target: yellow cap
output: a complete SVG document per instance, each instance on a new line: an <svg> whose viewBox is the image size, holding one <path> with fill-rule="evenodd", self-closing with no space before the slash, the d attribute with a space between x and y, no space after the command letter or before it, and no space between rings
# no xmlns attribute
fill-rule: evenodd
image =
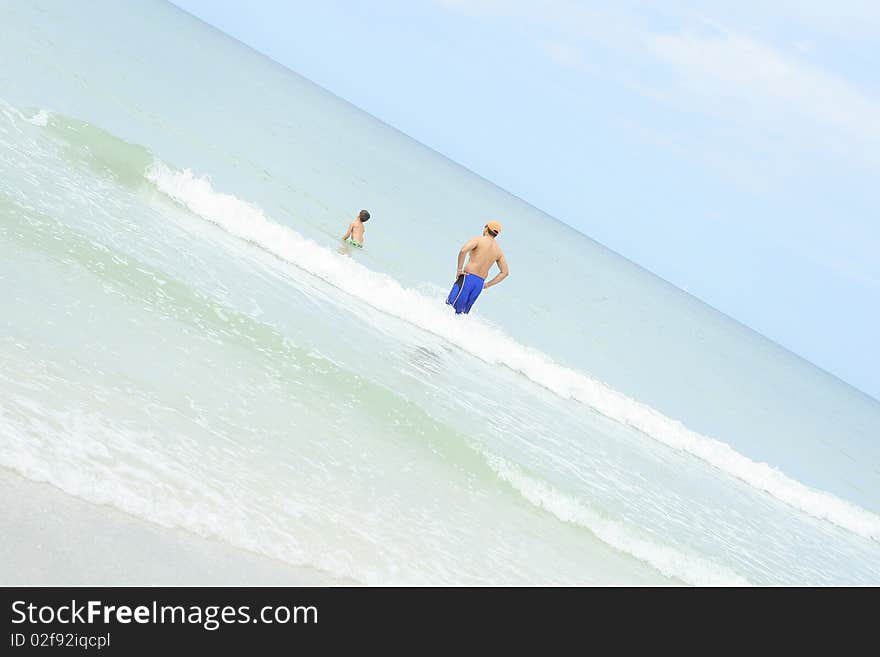
<svg viewBox="0 0 880 657"><path fill-rule="evenodd" d="M502 227L500 223L496 221L491 221L486 224L487 228L498 234L500 234Z"/></svg>

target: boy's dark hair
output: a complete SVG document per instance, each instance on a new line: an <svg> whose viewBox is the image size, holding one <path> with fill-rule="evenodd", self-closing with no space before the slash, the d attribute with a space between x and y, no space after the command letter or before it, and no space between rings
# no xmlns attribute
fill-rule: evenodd
<svg viewBox="0 0 880 657"><path fill-rule="evenodd" d="M359 213L358 218L363 222L365 222L370 219L370 213L366 210L361 210Z"/></svg>

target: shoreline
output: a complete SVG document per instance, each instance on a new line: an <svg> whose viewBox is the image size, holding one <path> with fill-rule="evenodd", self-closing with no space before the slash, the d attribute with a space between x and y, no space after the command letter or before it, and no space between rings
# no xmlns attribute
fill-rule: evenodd
<svg viewBox="0 0 880 657"><path fill-rule="evenodd" d="M72 496L47 483L26 479L8 468L0 467L0 497L6 501L0 510L0 582L4 586L284 586L351 586L360 584L351 580L340 579L320 570L295 566L176 528L167 528L155 525L108 506L96 505Z"/></svg>

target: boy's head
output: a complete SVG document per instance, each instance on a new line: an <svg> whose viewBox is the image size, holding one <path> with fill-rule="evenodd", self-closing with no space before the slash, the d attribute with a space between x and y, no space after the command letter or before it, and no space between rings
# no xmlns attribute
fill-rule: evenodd
<svg viewBox="0 0 880 657"><path fill-rule="evenodd" d="M367 210L361 210L358 215L358 218L361 222L365 222L369 220L371 215L370 214Z"/></svg>

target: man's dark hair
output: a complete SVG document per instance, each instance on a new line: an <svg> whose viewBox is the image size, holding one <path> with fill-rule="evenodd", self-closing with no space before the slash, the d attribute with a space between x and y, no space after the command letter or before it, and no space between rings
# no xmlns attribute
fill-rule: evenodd
<svg viewBox="0 0 880 657"><path fill-rule="evenodd" d="M363 222L365 222L370 219L370 213L366 210L361 210L359 213L358 218Z"/></svg>

